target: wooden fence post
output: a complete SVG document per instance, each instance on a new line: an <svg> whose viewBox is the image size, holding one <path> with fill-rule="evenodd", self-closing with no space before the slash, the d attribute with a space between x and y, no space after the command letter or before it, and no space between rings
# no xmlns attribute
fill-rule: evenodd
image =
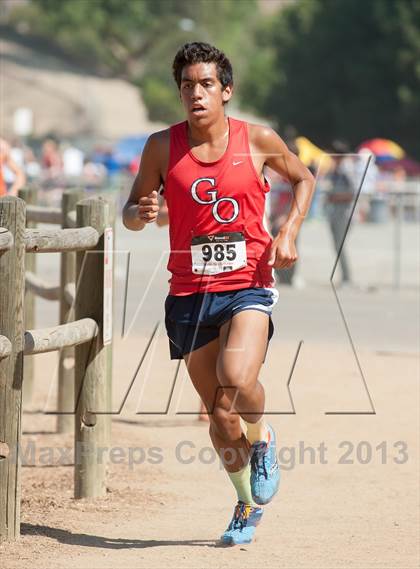
<svg viewBox="0 0 420 569"><path fill-rule="evenodd" d="M101 452L100 447L109 447L110 395L110 387L106 384L112 379L107 370L110 360L108 353L111 345L103 346L104 256L104 229L110 225L110 204L100 197L85 199L77 204L77 226L90 226L97 230L100 236L97 246L91 251L76 252L76 286L75 319L93 318L99 326L99 332L96 338L91 341L76 347L75 376L76 409L75 448L75 482L74 486L75 498L104 496L106 492L107 452Z"/></svg>
<svg viewBox="0 0 420 569"><path fill-rule="evenodd" d="M58 397L57 406L59 413L57 416L57 433L68 433L74 431L74 403L74 358L75 356L74 347L66 347L59 351L58 386ZM71 306L66 298L65 291L66 286L71 283L75 283L76 277L76 256L75 252L61 252L60 271L60 324L64 324L69 321L69 317L74 320L74 314L70 314ZM62 199L62 228L69 228L68 213L76 209L76 203L84 197L84 190L68 190L63 192Z"/></svg>
<svg viewBox="0 0 420 569"><path fill-rule="evenodd" d="M23 369L24 327L23 321L25 254L24 232L25 228L25 201L14 197L0 198L0 226L8 229L14 237L14 243L9 251L0 252L0 335L6 336L11 342L11 354L0 360L0 540L13 540L18 538L20 533L20 454L22 391Z"/></svg>
<svg viewBox="0 0 420 569"><path fill-rule="evenodd" d="M108 376L107 381L107 392L108 402L107 404L110 411L112 410L112 393L113 355L113 341L107 347L107 355L108 359L107 364L107 372ZM116 206L116 202L110 202L110 222L108 226L112 228L113 240L113 250L116 251L116 235L115 228L117 215ZM115 285L114 281L115 277L115 271L114 269L116 260L115 258L115 254L113 251L113 255L112 286L112 307L115 307ZM112 414L107 417L108 439L111 443ZM112 313L112 337L113 335L113 330L114 316Z"/></svg>
<svg viewBox="0 0 420 569"><path fill-rule="evenodd" d="M23 408L30 407L32 402L33 396L34 372L34 356L28 356L25 360L24 370L23 393ZM24 326L26 330L35 328L35 294L29 290L25 289L24 300ZM24 200L27 205L37 205L38 189L34 186L20 189L18 193L18 197ZM28 252L25 256L25 270L36 274L36 255ZM36 228L37 222L26 221L26 228Z"/></svg>

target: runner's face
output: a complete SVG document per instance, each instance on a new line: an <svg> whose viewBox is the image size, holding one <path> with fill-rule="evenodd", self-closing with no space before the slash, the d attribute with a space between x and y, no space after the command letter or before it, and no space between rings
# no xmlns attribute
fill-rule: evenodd
<svg viewBox="0 0 420 569"><path fill-rule="evenodd" d="M187 114L188 120L198 126L203 126L213 121L223 109L223 103L228 101L231 97L232 93L232 88L228 86L224 90L217 76L216 63L198 63L191 65L185 66L182 71L180 91L180 96Z"/></svg>

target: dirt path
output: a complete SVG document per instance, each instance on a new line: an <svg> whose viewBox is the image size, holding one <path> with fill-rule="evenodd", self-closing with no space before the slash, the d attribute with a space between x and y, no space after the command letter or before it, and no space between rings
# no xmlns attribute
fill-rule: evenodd
<svg viewBox="0 0 420 569"><path fill-rule="evenodd" d="M389 357L368 352L359 353L377 415L326 415L324 411L368 409L368 402L348 351L339 346L311 345L303 349L290 385L296 414L272 415L271 420L277 431L282 449L282 487L278 497L267 509L253 545L226 549L218 547L217 539L230 518L234 500L232 488L209 447L207 426L194 418L171 414L167 416L135 415L133 404L113 422L113 447L123 449L109 468L107 497L95 500L73 500L72 457L57 448L72 446L72 437L54 434L55 418L36 412L24 414L24 443L35 442L36 463L22 468L22 536L18 542L0 546L0 562L4 569L41 567L46 568L143 568L241 567L245 559L248 567L320 569L332 568L418 568L418 486L417 437L418 409L417 360L410 355ZM287 412L292 409L287 389L288 361L296 347L273 342L262 375L273 410ZM42 409L56 357L48 354L37 361L38 387L33 409ZM168 377L162 369L159 376L153 375L148 404L156 406L162 391L168 390ZM197 408L196 398L187 383L182 393L180 408ZM340 460L348 446L338 447L344 441L350 441L355 447L348 457L354 464L339 464ZM42 447L55 447L54 461L67 461L67 465L51 466ZM128 451L137 447L137 460L145 453L143 464L128 465ZM403 458L396 441L407 442L408 460L401 465L394 461ZM384 440L388 447L374 450ZM369 444L372 450L371 460L366 454ZM139 346L145 339L133 339ZM127 355L134 352L126 345Z"/></svg>

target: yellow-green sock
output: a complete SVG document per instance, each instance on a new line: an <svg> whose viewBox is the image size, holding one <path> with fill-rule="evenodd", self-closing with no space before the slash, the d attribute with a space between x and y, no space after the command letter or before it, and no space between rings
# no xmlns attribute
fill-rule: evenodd
<svg viewBox="0 0 420 569"><path fill-rule="evenodd" d="M247 429L246 436L251 445L259 441L263 441L268 442L269 434L267 426L264 417L262 417L255 423L251 423L244 421Z"/></svg>
<svg viewBox="0 0 420 569"><path fill-rule="evenodd" d="M239 500L254 507L258 505L253 501L252 497L250 481L250 475L251 475L249 462L245 467L240 470L236 472L227 472L228 475L237 492L238 500Z"/></svg>

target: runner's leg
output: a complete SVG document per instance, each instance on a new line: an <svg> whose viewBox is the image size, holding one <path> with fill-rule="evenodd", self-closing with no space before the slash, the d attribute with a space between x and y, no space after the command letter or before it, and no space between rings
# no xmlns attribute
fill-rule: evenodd
<svg viewBox="0 0 420 569"><path fill-rule="evenodd" d="M258 310L247 309L239 312L221 327L219 339L220 343L220 349L217 361L217 374L220 384L225 387L225 391L234 406L237 413L248 423L256 423L263 417L265 402L265 395L264 388L258 380L258 375L266 352L268 332L268 315Z"/></svg>
<svg viewBox="0 0 420 569"><path fill-rule="evenodd" d="M219 338L183 356L192 382L205 405L209 413L210 424L209 431L213 445L228 472L237 472L248 464L249 443L242 431L239 415L235 411L231 412L231 400L220 386L216 372L216 366L219 349Z"/></svg>
<svg viewBox="0 0 420 569"><path fill-rule="evenodd" d="M251 476L250 480L253 501L261 505L270 502L278 491L280 479L280 474L277 457L275 432L271 426L265 424L264 415L265 396L263 387L258 380L258 376L266 350L267 343L269 319L267 314L254 309L248 309L235 314L230 320L221 327L219 339L220 347L217 363L217 373L219 381L224 387L226 393L231 400L233 406L244 420L247 426L247 439L252 443L251 452Z"/></svg>

